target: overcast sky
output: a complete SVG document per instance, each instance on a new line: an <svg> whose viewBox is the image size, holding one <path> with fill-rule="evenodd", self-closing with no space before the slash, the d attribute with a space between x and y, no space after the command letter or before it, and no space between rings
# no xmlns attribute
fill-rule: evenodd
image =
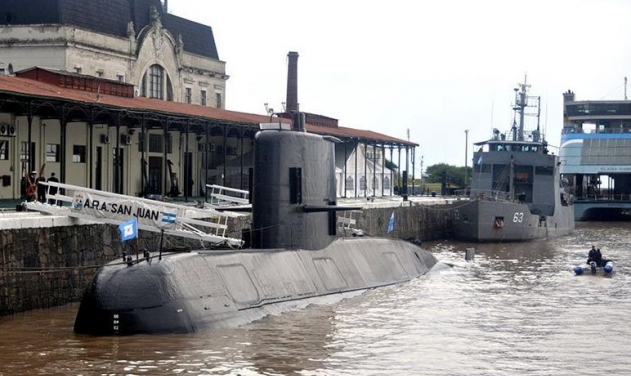
<svg viewBox="0 0 631 376"><path fill-rule="evenodd" d="M298 98L301 110L339 119L340 126L371 130L406 140L408 128L411 141L418 143L416 169L420 172L420 158L424 156L424 167L442 162L460 166L465 165L465 129L469 130L468 139L469 167L474 142L489 139L493 127L506 132L512 124L513 89L527 74L531 94L543 97L541 123L549 143L558 147L562 125L562 93L570 89L576 93L578 100L624 100L624 77L631 74L631 0L392 0L388 1L358 0L169 0L169 13L212 26L220 59L226 62L227 75L226 106L231 110L265 114L264 102L278 111L286 98L287 52L298 51Z"/></svg>

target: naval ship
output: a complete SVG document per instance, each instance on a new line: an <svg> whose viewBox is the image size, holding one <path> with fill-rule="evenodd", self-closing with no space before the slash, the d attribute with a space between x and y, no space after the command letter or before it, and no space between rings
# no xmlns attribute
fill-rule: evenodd
<svg viewBox="0 0 631 376"><path fill-rule="evenodd" d="M573 198L569 193L567 180L561 178L558 157L550 152L539 126L540 97L528 96L529 86L525 81L515 89L514 114L512 129L506 134L494 128L491 139L473 144L480 148L473 154L473 171L471 185L468 194L452 203L451 215L453 236L457 239L480 242L520 241L549 238L565 235L573 231L575 226L574 217ZM524 130L526 115L536 117L536 128L531 131Z"/></svg>
<svg viewBox="0 0 631 376"><path fill-rule="evenodd" d="M142 333L185 333L208 329L236 326L268 315L302 307L312 303L324 303L377 287L402 283L427 273L438 262L431 253L414 244L400 240L385 238L338 236L336 211L356 209L338 206L336 202L335 168L334 137L305 133L304 114L294 112L292 126L279 123L277 129L261 129L255 137L252 200L252 248L172 253L156 257L156 253L146 253L144 258L127 262L113 261L99 270L83 296L74 325L75 332L92 335L124 335Z"/></svg>

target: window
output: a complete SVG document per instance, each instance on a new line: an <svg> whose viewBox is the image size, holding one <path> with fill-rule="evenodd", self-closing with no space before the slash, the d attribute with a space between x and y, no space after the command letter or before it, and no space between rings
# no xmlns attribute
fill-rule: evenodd
<svg viewBox="0 0 631 376"><path fill-rule="evenodd" d="M379 178L376 176L374 176L373 179L373 190L378 190L379 188Z"/></svg>
<svg viewBox="0 0 631 376"><path fill-rule="evenodd" d="M74 67L75 73L80 74L82 73L82 68L80 67Z"/></svg>
<svg viewBox="0 0 631 376"><path fill-rule="evenodd" d="M28 162L29 156L29 151L28 142L21 142L20 155L20 160L22 163L23 166L24 164L24 163Z"/></svg>
<svg viewBox="0 0 631 376"><path fill-rule="evenodd" d="M119 83L120 82L124 82L124 75L120 74L116 74L118 75L116 76Z"/></svg>
<svg viewBox="0 0 631 376"><path fill-rule="evenodd" d="M346 191L354 191L354 181L352 177L348 176L346 179Z"/></svg>
<svg viewBox="0 0 631 376"><path fill-rule="evenodd" d="M104 71L102 70L97 70L96 72L96 76L100 78L104 77Z"/></svg>
<svg viewBox="0 0 631 376"><path fill-rule="evenodd" d="M216 108L222 108L222 97L221 93L215 93L216 104Z"/></svg>
<svg viewBox="0 0 631 376"><path fill-rule="evenodd" d="M554 167L552 166L535 166L535 174L538 175L549 175L549 176L553 175L554 171Z"/></svg>
<svg viewBox="0 0 631 376"><path fill-rule="evenodd" d="M171 101L173 100L173 89L171 81L167 73L161 65L154 64L143 74L143 78L140 82L140 96Z"/></svg>
<svg viewBox="0 0 631 376"><path fill-rule="evenodd" d="M147 74L145 73L141 81L140 90L140 95L143 97L147 97Z"/></svg>
<svg viewBox="0 0 631 376"><path fill-rule="evenodd" d="M206 90L201 90L201 99L200 101L201 105L206 106L207 104L207 94Z"/></svg>
<svg viewBox="0 0 631 376"><path fill-rule="evenodd" d="M163 89L164 83L164 69L159 65L155 64L150 67L149 84L150 91L149 98L164 99Z"/></svg>
<svg viewBox="0 0 631 376"><path fill-rule="evenodd" d="M170 78L167 75L166 78L166 100L169 101L173 101L173 89Z"/></svg>
<svg viewBox="0 0 631 376"><path fill-rule="evenodd" d="M147 151L154 153L162 153L163 151L163 142L164 138L161 135L157 134L149 134L149 150Z"/></svg>
<svg viewBox="0 0 631 376"><path fill-rule="evenodd" d="M73 163L85 163L86 161L85 157L86 155L86 146L82 145L73 145Z"/></svg>
<svg viewBox="0 0 631 376"><path fill-rule="evenodd" d="M60 161L59 156L59 145L57 144L47 144L46 147L46 161L49 162L58 162Z"/></svg>
<svg viewBox="0 0 631 376"><path fill-rule="evenodd" d="M390 179L388 177L384 177L384 184L383 182L384 189L389 190L391 188L390 185Z"/></svg>
<svg viewBox="0 0 631 376"><path fill-rule="evenodd" d="M185 103L191 104L192 102L192 92L191 88L185 88Z"/></svg>
<svg viewBox="0 0 631 376"><path fill-rule="evenodd" d="M360 190L366 190L367 186L366 176L362 176L360 179Z"/></svg>
<svg viewBox="0 0 631 376"><path fill-rule="evenodd" d="M8 160L9 158L9 146L8 141L0 141L0 160Z"/></svg>

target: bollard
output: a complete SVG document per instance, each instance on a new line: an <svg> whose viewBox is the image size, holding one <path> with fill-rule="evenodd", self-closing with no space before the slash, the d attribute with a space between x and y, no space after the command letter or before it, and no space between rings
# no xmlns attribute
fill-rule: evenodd
<svg viewBox="0 0 631 376"><path fill-rule="evenodd" d="M468 261L472 261L474 260L475 252L475 248L471 247L470 248L466 248L465 253L465 260Z"/></svg>

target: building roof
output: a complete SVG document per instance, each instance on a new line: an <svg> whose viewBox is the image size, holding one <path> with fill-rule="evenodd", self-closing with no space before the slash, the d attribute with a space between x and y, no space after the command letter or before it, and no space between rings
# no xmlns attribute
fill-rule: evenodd
<svg viewBox="0 0 631 376"><path fill-rule="evenodd" d="M128 22L133 22L137 37L143 28L151 23L150 8L155 7L159 14L163 25L176 39L181 34L184 45L184 51L214 59L219 59L211 27L185 19L163 12L160 0L12 0L1 0L0 5L0 25L28 25L57 24L74 26L92 31L127 38Z"/></svg>
<svg viewBox="0 0 631 376"><path fill-rule="evenodd" d="M58 100L87 105L91 104L131 110L146 111L157 113L204 118L211 120L248 125L255 127L260 123L277 122L290 123L289 119L275 118L271 120L269 116L228 110L205 106L138 97L130 98L99 93L99 92L81 90L58 86L26 78L0 75L0 94L5 94L26 97ZM418 144L371 131L342 127L334 128L307 124L306 128L308 132L317 134L348 138L411 146L418 146Z"/></svg>

